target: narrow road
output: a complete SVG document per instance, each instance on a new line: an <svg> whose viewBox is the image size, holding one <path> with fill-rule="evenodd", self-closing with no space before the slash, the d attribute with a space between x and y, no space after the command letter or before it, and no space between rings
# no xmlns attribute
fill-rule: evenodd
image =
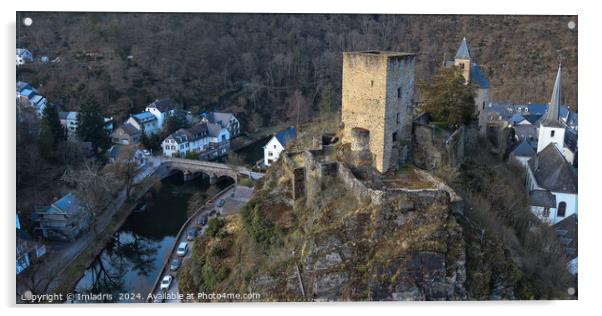
<svg viewBox="0 0 602 316"><path fill-rule="evenodd" d="M214 215L210 215L209 219L221 216L239 213L241 209L251 197L254 189L242 186L235 186L230 189L212 198L201 210L197 212L184 228L181 235L176 242L174 248L167 261L167 266L163 267L160 279L168 275L172 275L173 280L168 290L164 292L160 289L160 282L152 292L157 298L160 293L165 293L164 297L171 297L177 299L154 300L153 302L158 303L162 302L169 303L177 303L182 302L177 298L179 292L177 276L177 271L174 272L170 271L169 266L173 259L177 258L176 249L181 242L186 242L188 245L188 250L186 254L182 259L182 262L191 257L192 253L192 247L193 241L187 241L187 233L190 228L198 227L197 223L200 216L209 215L212 211L216 211ZM198 233L198 236L203 235L208 225L204 225ZM224 205L221 207L217 206L218 201L224 199Z"/></svg>

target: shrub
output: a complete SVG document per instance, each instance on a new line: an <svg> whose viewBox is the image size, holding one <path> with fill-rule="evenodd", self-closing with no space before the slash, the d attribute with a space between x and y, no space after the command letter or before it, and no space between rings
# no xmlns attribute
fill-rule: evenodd
<svg viewBox="0 0 602 316"><path fill-rule="evenodd" d="M245 205L241 211L241 215L243 226L248 234L257 242L266 245L270 244L275 234L274 229L274 225L266 218L261 210L261 207L266 197L266 193L262 191L262 193L254 197Z"/></svg>
<svg viewBox="0 0 602 316"><path fill-rule="evenodd" d="M213 237L217 237L220 232L225 225L225 220L220 218L211 218L213 219L209 219L208 224L206 231L207 234ZM223 234L219 236L223 237Z"/></svg>

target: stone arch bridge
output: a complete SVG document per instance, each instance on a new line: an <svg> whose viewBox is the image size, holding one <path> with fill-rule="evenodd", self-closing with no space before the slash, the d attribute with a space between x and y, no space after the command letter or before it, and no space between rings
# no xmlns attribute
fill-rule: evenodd
<svg viewBox="0 0 602 316"><path fill-rule="evenodd" d="M197 177L202 174L205 174L209 176L210 182L212 184L216 182L219 177L226 176L234 179L238 176L247 177L256 180L263 177L264 173L254 172L245 167L239 166L233 167L226 164L206 161L178 158L164 157L162 159L162 165L171 171L176 170L181 171L184 175L184 180L187 181Z"/></svg>

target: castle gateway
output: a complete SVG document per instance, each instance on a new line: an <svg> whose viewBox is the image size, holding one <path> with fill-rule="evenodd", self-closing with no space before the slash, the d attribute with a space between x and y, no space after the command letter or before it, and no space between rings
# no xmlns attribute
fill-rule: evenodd
<svg viewBox="0 0 602 316"><path fill-rule="evenodd" d="M415 55L410 53L382 51L367 51L363 52L343 52L342 111L342 120L344 124L343 143L351 143L353 147L365 147L371 153L372 164L379 172L385 172L391 168L398 166L401 147L411 139L411 107L415 82Z"/></svg>

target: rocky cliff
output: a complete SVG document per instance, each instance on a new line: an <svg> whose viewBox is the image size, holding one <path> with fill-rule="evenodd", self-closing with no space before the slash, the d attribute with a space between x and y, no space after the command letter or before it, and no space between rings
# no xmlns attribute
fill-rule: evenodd
<svg viewBox="0 0 602 316"><path fill-rule="evenodd" d="M281 159L271 168L262 182L258 184L254 197L243 209L240 216L229 216L220 229L195 241L192 261L186 263L179 276L181 292L201 291L252 292L260 293L262 301L347 300L454 300L496 298L513 298L511 281L502 270L489 268L486 262L499 261L496 266L507 261L502 251L497 257L488 255L479 248L472 231L464 231L453 214L461 211L461 203L450 198L450 192L434 179L409 167L390 177L408 180L403 174L413 174L416 179L403 182L403 188L394 188L395 184L380 190L352 187L340 172L332 176L308 179L305 190L313 195L293 200L293 180L285 167L286 159ZM467 283L483 286L479 291L467 291ZM368 190L375 198L362 194L357 190ZM467 260L473 264L468 269ZM467 241L472 247L467 249Z"/></svg>

